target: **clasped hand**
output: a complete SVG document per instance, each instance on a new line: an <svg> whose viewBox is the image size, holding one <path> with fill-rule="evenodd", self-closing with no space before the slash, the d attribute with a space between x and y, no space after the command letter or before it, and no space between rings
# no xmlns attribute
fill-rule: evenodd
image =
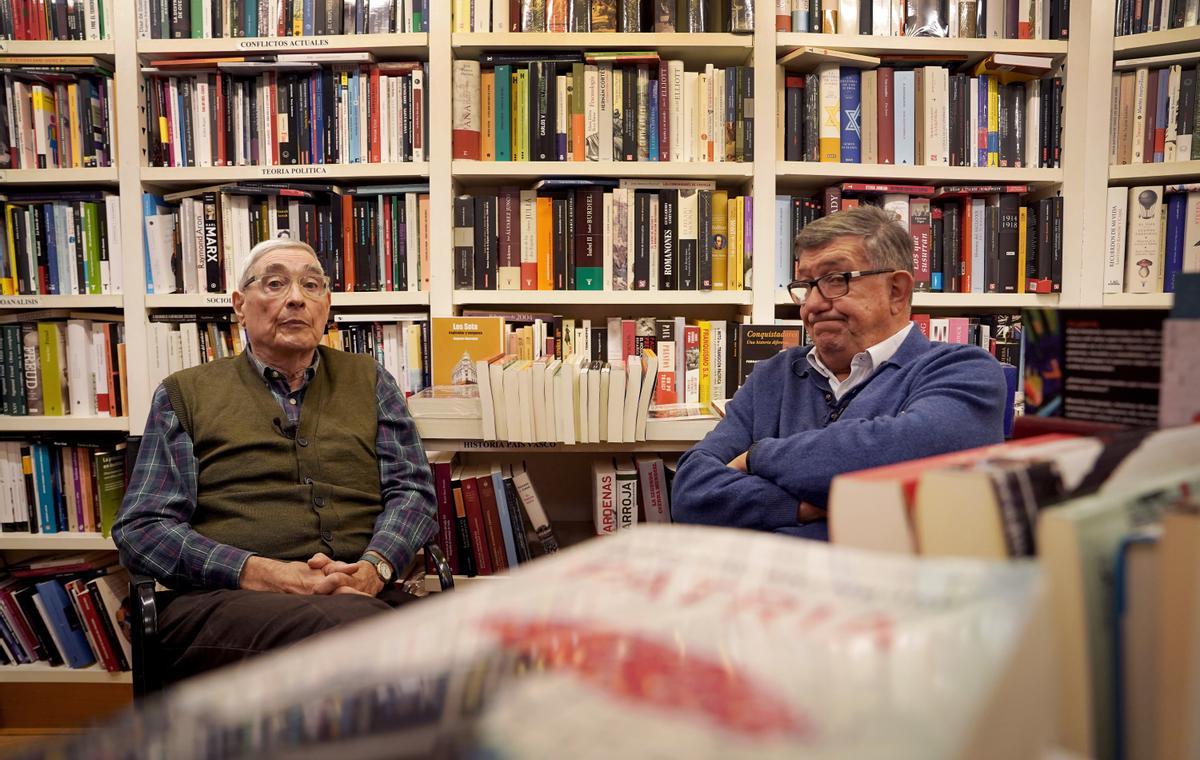
<svg viewBox="0 0 1200 760"><path fill-rule="evenodd" d="M828 516L827 511L801 500L797 508L797 523L804 524L824 519ZM748 452L743 452L725 465L742 473L748 473Z"/></svg>
<svg viewBox="0 0 1200 760"><path fill-rule="evenodd" d="M248 559L241 575L241 588L249 590L259 590L308 595L353 594L375 596L382 590L383 584L372 564L364 561L349 563L334 560L320 552L304 562L285 562L254 556Z"/></svg>

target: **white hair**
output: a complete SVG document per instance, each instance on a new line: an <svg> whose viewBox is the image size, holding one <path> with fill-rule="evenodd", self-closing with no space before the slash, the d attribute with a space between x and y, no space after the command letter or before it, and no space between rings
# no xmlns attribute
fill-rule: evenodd
<svg viewBox="0 0 1200 760"><path fill-rule="evenodd" d="M320 260L315 251L311 246L303 241L280 237L281 238L271 238L261 241L252 248L245 262L238 280L239 285L238 290L244 290L250 283L255 266L262 257L271 252L281 250L301 250L312 256L318 269L324 274Z"/></svg>

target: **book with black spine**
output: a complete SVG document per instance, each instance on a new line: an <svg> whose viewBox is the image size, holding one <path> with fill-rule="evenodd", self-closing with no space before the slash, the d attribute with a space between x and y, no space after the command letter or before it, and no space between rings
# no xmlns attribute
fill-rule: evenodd
<svg viewBox="0 0 1200 760"><path fill-rule="evenodd" d="M474 271L474 203L471 196L459 196L454 203L454 239L455 289L472 289L475 280Z"/></svg>
<svg viewBox="0 0 1200 760"><path fill-rule="evenodd" d="M474 249L473 254L474 264L473 280L475 290L495 290L497 271L496 238L496 197L491 195L479 195L474 197Z"/></svg>
<svg viewBox="0 0 1200 760"><path fill-rule="evenodd" d="M652 193L648 191L633 191L634 249L631 253L632 281L632 290L646 290L650 289L651 241L650 237L651 223L650 218Z"/></svg>
<svg viewBox="0 0 1200 760"><path fill-rule="evenodd" d="M711 291L713 287L713 191L701 190L698 194L698 264L697 269L698 289L702 291Z"/></svg>
<svg viewBox="0 0 1200 760"><path fill-rule="evenodd" d="M678 267L678 228L677 217L679 201L679 191L674 189L663 189L659 194L660 223L659 227L660 237L659 256L658 289L665 291L677 290Z"/></svg>
<svg viewBox="0 0 1200 760"><path fill-rule="evenodd" d="M1019 196L1008 193L999 195L997 244L998 248L997 291L1003 293L1017 293L1017 286L1019 274L1018 269L1019 219L1020 200Z"/></svg>

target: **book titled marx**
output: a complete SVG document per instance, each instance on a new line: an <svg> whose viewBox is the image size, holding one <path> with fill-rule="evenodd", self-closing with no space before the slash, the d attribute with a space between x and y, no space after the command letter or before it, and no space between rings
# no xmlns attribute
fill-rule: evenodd
<svg viewBox="0 0 1200 760"><path fill-rule="evenodd" d="M432 385L462 385L477 384L475 362L501 353L504 340L504 320L500 317L435 317L431 319Z"/></svg>

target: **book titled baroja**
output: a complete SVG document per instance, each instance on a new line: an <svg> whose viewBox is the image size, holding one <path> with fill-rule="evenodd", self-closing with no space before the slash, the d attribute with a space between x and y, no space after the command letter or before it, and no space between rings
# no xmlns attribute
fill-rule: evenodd
<svg viewBox="0 0 1200 760"><path fill-rule="evenodd" d="M96 730L68 741L60 757L377 757L748 758L1023 758L1039 756L1050 722L1051 666L1042 580L1035 564L963 560L917 560L744 531L690 526L647 525L579 545L514 570L509 581L457 591L192 681Z"/></svg>

